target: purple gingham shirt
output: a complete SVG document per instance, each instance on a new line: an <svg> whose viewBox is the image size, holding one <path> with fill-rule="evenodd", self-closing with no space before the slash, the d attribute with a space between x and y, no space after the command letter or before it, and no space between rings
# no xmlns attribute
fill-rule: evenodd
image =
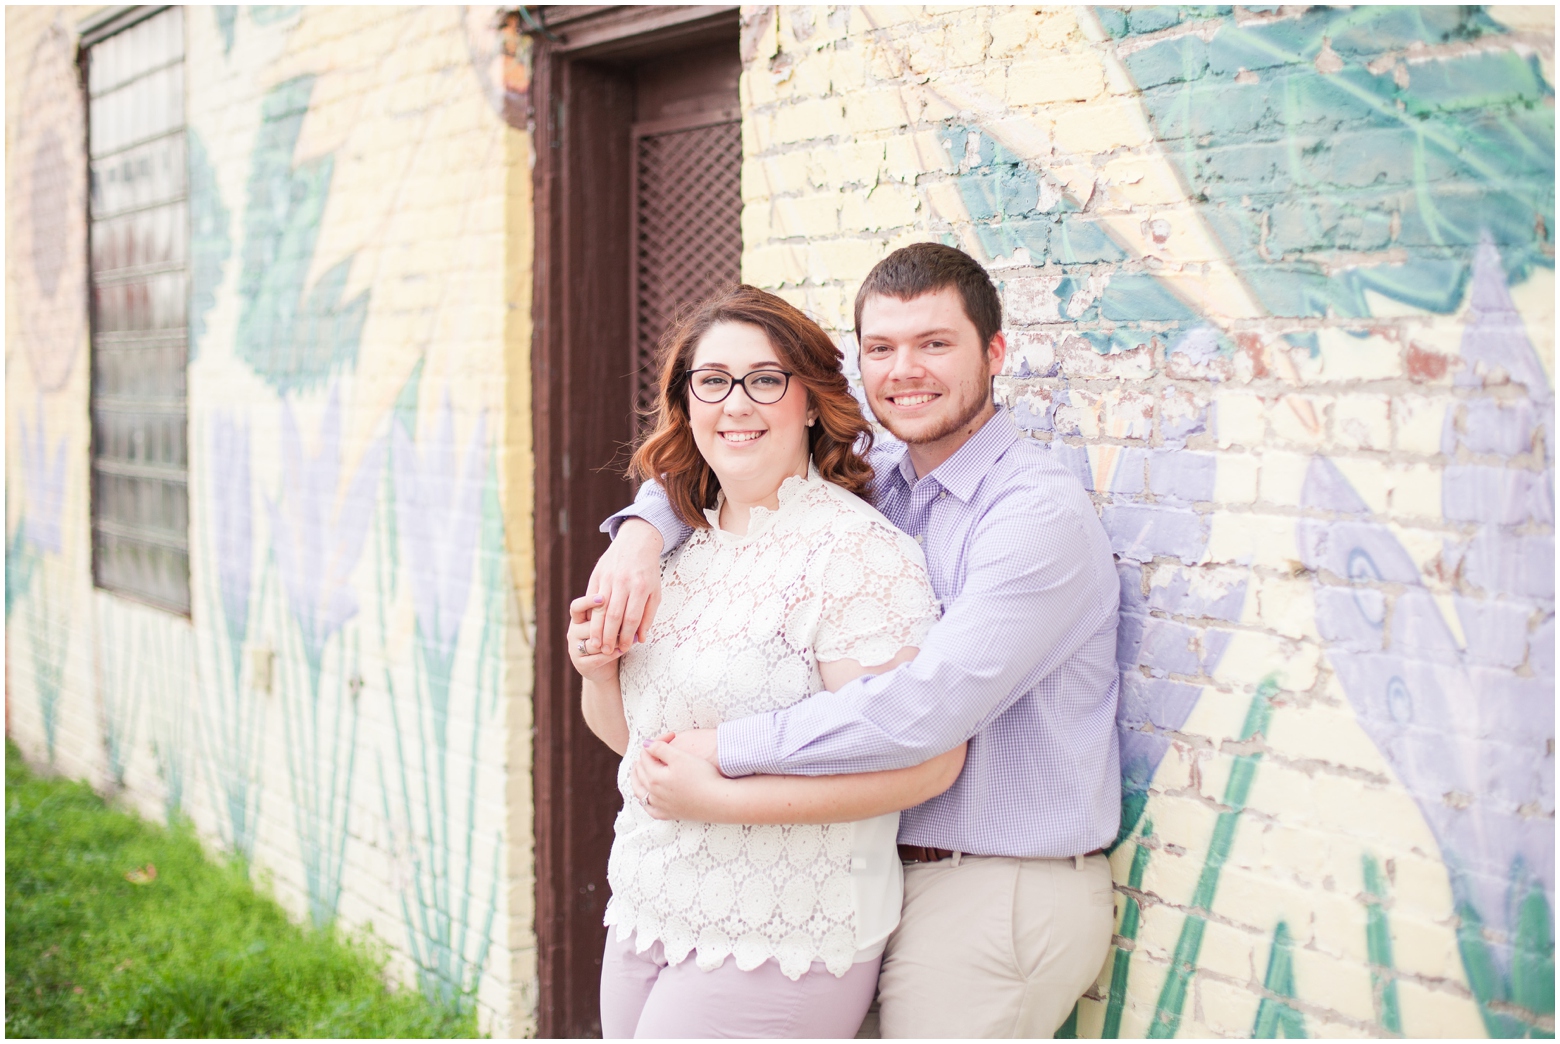
<svg viewBox="0 0 1560 1044"><path fill-rule="evenodd" d="M920 763L968 739L966 766L951 790L901 814L899 841L985 855L1059 858L1092 851L1112 843L1119 825L1120 773L1114 722L1120 681L1115 656L1119 586L1107 537L1079 480L1041 444L1024 438L1009 414L1001 409L945 463L918 480L906 454L874 453L876 506L923 546L934 591L945 609L914 660L882 675L867 676L788 708L723 723L717 735L721 766L729 776L763 773L816 775L891 769ZM644 485L634 506L609 519L604 529L634 515L656 524L670 549L689 534L655 484Z"/></svg>

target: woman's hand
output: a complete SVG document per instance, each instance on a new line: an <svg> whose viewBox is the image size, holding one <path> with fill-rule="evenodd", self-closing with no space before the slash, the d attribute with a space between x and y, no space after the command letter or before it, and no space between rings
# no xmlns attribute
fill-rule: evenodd
<svg viewBox="0 0 1560 1044"><path fill-rule="evenodd" d="M587 681L600 682L615 679L623 652L616 646L611 646L599 653L591 653L582 650L590 648L589 640L592 628L591 615L600 612L601 597L593 599L578 599L571 603L570 612L571 621L566 633L566 639L571 662L578 673ZM589 605L594 600L595 608Z"/></svg>
<svg viewBox="0 0 1560 1044"><path fill-rule="evenodd" d="M671 746L676 733L670 733L647 744L633 771L631 786L652 817L661 820L677 819L710 822L727 822L726 806L733 784L705 759Z"/></svg>

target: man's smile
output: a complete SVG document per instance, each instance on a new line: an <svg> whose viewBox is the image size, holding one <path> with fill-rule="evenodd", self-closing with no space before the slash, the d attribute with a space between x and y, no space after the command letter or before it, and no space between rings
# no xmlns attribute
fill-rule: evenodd
<svg viewBox="0 0 1560 1044"><path fill-rule="evenodd" d="M899 409L914 409L925 405L940 397L938 393L927 391L917 391L888 396L888 401Z"/></svg>

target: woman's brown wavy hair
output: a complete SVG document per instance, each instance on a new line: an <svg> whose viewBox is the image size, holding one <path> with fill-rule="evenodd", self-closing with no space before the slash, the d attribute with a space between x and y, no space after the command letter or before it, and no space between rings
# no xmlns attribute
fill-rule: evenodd
<svg viewBox="0 0 1560 1044"><path fill-rule="evenodd" d="M793 305L774 295L744 284L716 294L687 316L663 339L654 427L635 452L628 467L631 478L659 479L677 515L695 529L710 527L703 510L715 507L720 482L696 446L689 419L687 376L699 342L712 327L725 323L746 323L765 331L783 368L793 373L791 389L800 384L807 394L809 406L817 411L817 423L807 429L811 458L821 477L867 499L873 472L865 457L873 436L842 371L843 356L823 330Z"/></svg>

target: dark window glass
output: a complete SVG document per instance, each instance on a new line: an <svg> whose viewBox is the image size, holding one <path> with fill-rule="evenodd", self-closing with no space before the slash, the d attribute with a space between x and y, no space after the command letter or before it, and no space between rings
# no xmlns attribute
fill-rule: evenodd
<svg viewBox="0 0 1560 1044"><path fill-rule="evenodd" d="M94 576L99 586L181 613L189 610L186 382L188 245L184 110L184 15L181 7L170 7L91 46L85 55L89 103L90 241L92 332L92 485Z"/></svg>

